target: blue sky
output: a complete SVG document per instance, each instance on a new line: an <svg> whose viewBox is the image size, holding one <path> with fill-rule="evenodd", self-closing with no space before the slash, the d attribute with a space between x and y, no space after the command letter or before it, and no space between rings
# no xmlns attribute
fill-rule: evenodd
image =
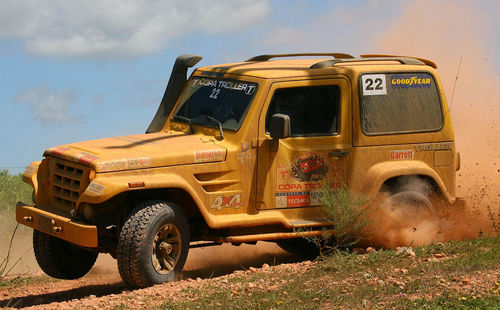
<svg viewBox="0 0 500 310"><path fill-rule="evenodd" d="M0 0L0 118L1 126L0 169L9 168L11 173L20 173L29 162L41 159L42 151L49 147L77 141L144 132L155 113L164 91L173 62L178 55L187 53L203 55L204 59L198 65L238 61L260 54L282 52L345 52L357 55L369 52L401 53L430 58L443 65L441 76L449 96L459 60L463 57L462 93L458 92L457 107L453 114L459 121L466 110L467 85L477 86L475 80L467 80L467 76L480 75L486 82L479 84L495 95L485 97L484 104L490 109L492 127L497 125L500 118L498 92L500 65L499 6L497 1L292 1L241 0L229 1L183 1L37 0ZM480 66L472 65L480 59Z"/></svg>

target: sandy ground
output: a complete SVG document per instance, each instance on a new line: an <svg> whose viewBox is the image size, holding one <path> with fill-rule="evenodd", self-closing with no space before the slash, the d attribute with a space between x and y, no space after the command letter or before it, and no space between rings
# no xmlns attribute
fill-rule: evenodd
<svg viewBox="0 0 500 310"><path fill-rule="evenodd" d="M115 296L129 292L129 288L121 281L115 260L109 255L101 254L92 270L85 276L79 280L67 281L59 281L51 283L35 284L29 286L29 291L24 287L9 289L0 289L0 306L11 306L17 308L34 306L39 309L72 308L78 300L84 298L108 298L112 300ZM226 244L219 246L191 249L182 275L184 280L177 282L181 286L192 281L201 281L234 273L236 271L246 270L251 267L259 268L264 264L275 265L300 262L301 258L292 256L273 243L267 242L260 242L255 245L249 245L233 246ZM35 273L41 273L38 269Z"/></svg>

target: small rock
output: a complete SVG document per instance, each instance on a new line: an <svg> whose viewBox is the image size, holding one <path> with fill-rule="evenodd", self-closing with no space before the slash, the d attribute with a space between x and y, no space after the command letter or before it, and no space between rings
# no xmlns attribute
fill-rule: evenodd
<svg viewBox="0 0 500 310"><path fill-rule="evenodd" d="M372 247L369 247L365 249L366 254L367 253L376 252L376 249Z"/></svg>
<svg viewBox="0 0 500 310"><path fill-rule="evenodd" d="M408 274L408 269L403 268L400 270L402 274Z"/></svg>
<svg viewBox="0 0 500 310"><path fill-rule="evenodd" d="M257 268L253 267L249 267L249 271L253 272L257 272Z"/></svg>
<svg viewBox="0 0 500 310"><path fill-rule="evenodd" d="M89 298L92 299L96 298L96 295L89 295Z"/></svg>
<svg viewBox="0 0 500 310"><path fill-rule="evenodd" d="M433 256L437 258L442 258L446 257L446 254L444 253L438 253Z"/></svg>
<svg viewBox="0 0 500 310"><path fill-rule="evenodd" d="M439 279L440 283L446 283L446 280L442 278Z"/></svg>
<svg viewBox="0 0 500 310"><path fill-rule="evenodd" d="M398 255L404 254L403 253L406 249L406 247L397 247L396 250L395 254Z"/></svg>
<svg viewBox="0 0 500 310"><path fill-rule="evenodd" d="M255 288L256 287L255 283L250 282L250 283L247 284L248 288Z"/></svg>
<svg viewBox="0 0 500 310"><path fill-rule="evenodd" d="M379 283L377 284L383 285L385 282L384 281L380 279L381 280L376 281Z"/></svg>
<svg viewBox="0 0 500 310"><path fill-rule="evenodd" d="M409 257L414 257L416 256L415 253L412 248L407 248L404 253L404 256Z"/></svg>
<svg viewBox="0 0 500 310"><path fill-rule="evenodd" d="M463 278L465 279L462 279L461 283L462 281L462 284L470 284L471 281L467 278Z"/></svg>
<svg viewBox="0 0 500 310"><path fill-rule="evenodd" d="M267 263L265 263L262 265L262 269L266 269L270 267Z"/></svg>
<svg viewBox="0 0 500 310"><path fill-rule="evenodd" d="M452 280L452 282L458 282L459 278L457 277L453 277Z"/></svg>
<svg viewBox="0 0 500 310"><path fill-rule="evenodd" d="M444 244L440 242L436 244L438 245L436 246L444 246Z"/></svg>
<svg viewBox="0 0 500 310"><path fill-rule="evenodd" d="M200 282L203 280L199 277L197 277L196 280L196 282Z"/></svg>
<svg viewBox="0 0 500 310"><path fill-rule="evenodd" d="M373 276L369 273L366 273L362 276L367 279L372 277Z"/></svg>

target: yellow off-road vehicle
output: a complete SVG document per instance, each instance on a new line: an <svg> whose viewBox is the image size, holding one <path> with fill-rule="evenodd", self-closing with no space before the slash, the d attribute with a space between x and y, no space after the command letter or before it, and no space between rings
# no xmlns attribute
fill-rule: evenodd
<svg viewBox="0 0 500 310"><path fill-rule="evenodd" d="M449 113L442 87L432 61L420 58L384 55L363 55L358 58L342 53L261 55L242 62L196 68L187 80L187 70L200 61L200 56L184 55L177 58L161 104L146 133L81 142L54 147L45 151L43 160L31 164L24 173L24 180L34 188L34 205L17 203L17 222L34 228L33 243L35 255L42 270L52 277L71 279L81 277L91 269L99 253L109 253L117 259L120 274L126 283L135 287L142 287L175 279L182 269L190 247L224 243L250 243L264 240L273 241L290 250L298 250L301 235L297 228L305 229L309 235L321 234L321 229L334 227L324 217L318 192L320 185L338 188L344 184L353 192L372 198L384 190L400 200L431 207L430 195L436 196L449 203L455 201L455 173L459 165ZM425 191L416 191L404 186L409 178L416 178L427 185Z"/></svg>

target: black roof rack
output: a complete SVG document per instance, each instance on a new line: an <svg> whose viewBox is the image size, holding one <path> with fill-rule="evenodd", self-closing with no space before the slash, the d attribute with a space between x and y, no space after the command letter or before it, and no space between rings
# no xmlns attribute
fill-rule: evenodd
<svg viewBox="0 0 500 310"><path fill-rule="evenodd" d="M309 67L312 69L329 67L333 66L338 63L352 63L356 62L377 61L396 61L402 64L415 65L431 65L419 59L408 57L364 57L366 55L362 55L364 58L342 59L336 59L323 61L316 63Z"/></svg>
<svg viewBox="0 0 500 310"><path fill-rule="evenodd" d="M426 59L417 57L399 56L395 55L377 54L365 54L359 56L362 58L341 59L337 59L319 62L311 66L310 68L321 68L334 66L337 63L353 62L368 61L396 61L402 64L417 65L427 65L433 68L437 69L437 65L433 61Z"/></svg>
<svg viewBox="0 0 500 310"><path fill-rule="evenodd" d="M256 56L246 60L246 62L257 61L268 61L269 59L281 57L290 57L311 56L330 56L336 59L354 59L354 56L348 54L342 53L294 53L292 54L268 54Z"/></svg>
<svg viewBox="0 0 500 310"><path fill-rule="evenodd" d="M427 65L433 67L431 68L437 69L437 64L432 61L424 58L409 56L394 55L380 54L363 54L365 55L360 55L361 58L384 57L401 57L417 59L421 61Z"/></svg>

